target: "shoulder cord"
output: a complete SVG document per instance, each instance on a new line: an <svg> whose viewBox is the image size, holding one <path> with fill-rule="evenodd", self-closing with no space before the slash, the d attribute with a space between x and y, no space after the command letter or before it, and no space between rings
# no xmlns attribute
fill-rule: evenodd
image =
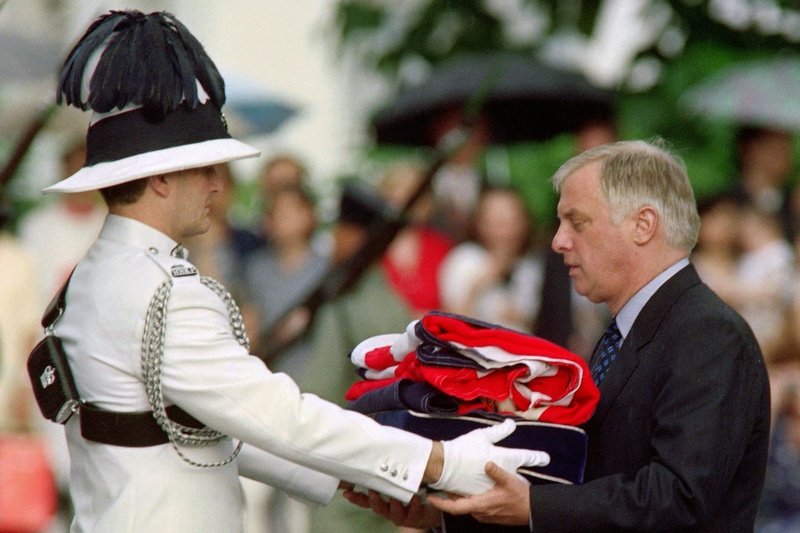
<svg viewBox="0 0 800 533"><path fill-rule="evenodd" d="M142 354L141 365L149 402L154 417L164 431L168 434L170 442L177 453L185 462L193 466L205 468L222 466L231 462L238 454L242 446L241 440L231 456L222 461L211 463L198 463L188 458L181 452L176 443L187 445L202 446L212 445L228 437L208 427L197 429L184 426L169 419L166 415L161 384L161 370L163 357L167 304L173 284L172 278L159 285L151 301L146 315L144 333L142 341ZM231 295L222 285L212 278L203 276L200 281L219 296L226 307L234 336L239 344L249 349L249 344L240 311Z"/></svg>

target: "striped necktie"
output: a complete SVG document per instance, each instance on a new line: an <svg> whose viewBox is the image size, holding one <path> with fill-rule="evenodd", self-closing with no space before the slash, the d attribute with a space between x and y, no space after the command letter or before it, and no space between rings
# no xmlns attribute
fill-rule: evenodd
<svg viewBox="0 0 800 533"><path fill-rule="evenodd" d="M615 359L620 347L622 337L617 325L615 318L612 318L602 340L600 348L594 363L591 368L591 373L596 385L600 385L612 363Z"/></svg>

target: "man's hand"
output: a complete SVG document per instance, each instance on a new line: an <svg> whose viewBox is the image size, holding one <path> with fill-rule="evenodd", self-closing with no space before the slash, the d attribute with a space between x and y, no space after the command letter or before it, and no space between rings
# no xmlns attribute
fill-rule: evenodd
<svg viewBox="0 0 800 533"><path fill-rule="evenodd" d="M368 495L350 490L345 490L343 496L352 503L361 507L369 509L398 526L421 529L428 529L441 526L441 514L439 510L423 502L418 495L413 496L408 505L394 499L384 500L379 493L370 490Z"/></svg>
<svg viewBox="0 0 800 533"><path fill-rule="evenodd" d="M502 468L515 473L518 468L525 466L541 466L549 464L550 458L546 452L531 450L499 447L493 445L512 433L517 428L513 420L507 419L501 424L475 430L450 441L442 441L444 456L441 477L434 483L429 483L429 487L435 490L463 495L478 494L493 488L494 481L485 474L486 463L492 461Z"/></svg>
<svg viewBox="0 0 800 533"><path fill-rule="evenodd" d="M455 515L471 514L475 519L481 522L503 525L528 525L530 518L530 501L529 484L514 473L507 472L494 463L490 462L486 464L486 474L495 482L495 486L490 490L482 494L466 497L462 497L454 495L449 498L445 498L433 495L427 496L427 502L432 506L442 511Z"/></svg>

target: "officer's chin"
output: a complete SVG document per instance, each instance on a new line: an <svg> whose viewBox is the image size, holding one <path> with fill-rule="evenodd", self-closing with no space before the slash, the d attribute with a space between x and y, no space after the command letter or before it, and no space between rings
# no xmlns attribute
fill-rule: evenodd
<svg viewBox="0 0 800 533"><path fill-rule="evenodd" d="M199 223L193 227L186 230L183 236L184 239L193 237L201 235L207 233L211 227L211 223L210 218L204 217L202 222Z"/></svg>

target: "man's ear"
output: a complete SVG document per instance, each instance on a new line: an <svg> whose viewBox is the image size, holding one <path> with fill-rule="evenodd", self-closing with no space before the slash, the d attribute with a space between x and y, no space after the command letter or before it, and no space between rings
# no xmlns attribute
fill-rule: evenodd
<svg viewBox="0 0 800 533"><path fill-rule="evenodd" d="M635 216L634 238L634 242L639 245L644 245L652 239L657 231L659 220L658 212L652 206L646 205L638 210Z"/></svg>
<svg viewBox="0 0 800 533"><path fill-rule="evenodd" d="M169 196L170 186L166 178L166 175L162 174L159 175L148 177L148 186L152 188L156 194L160 197L165 197Z"/></svg>

